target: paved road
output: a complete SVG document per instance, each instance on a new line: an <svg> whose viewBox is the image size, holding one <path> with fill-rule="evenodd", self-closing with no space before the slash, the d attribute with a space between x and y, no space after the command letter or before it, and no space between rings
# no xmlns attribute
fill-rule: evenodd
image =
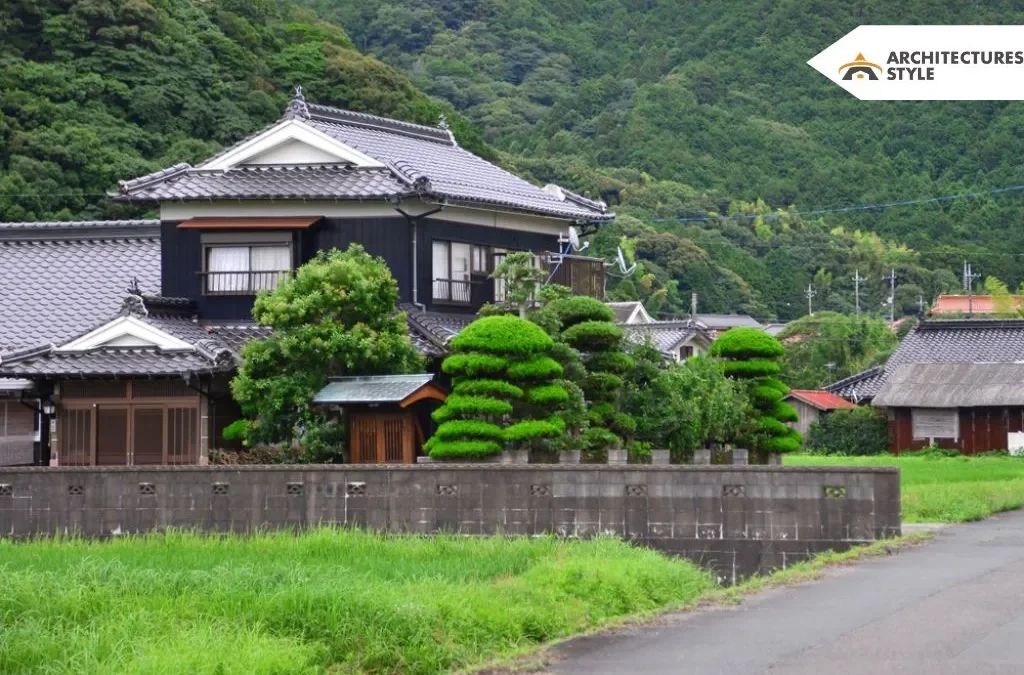
<svg viewBox="0 0 1024 675"><path fill-rule="evenodd" d="M765 593L737 607L677 615L655 625L616 634L595 636L568 643L555 652L550 671L562 675L661 674L712 675L1021 675L1024 671L1024 512L1014 512L979 523L943 528L932 542L887 558L866 560L851 567L835 569L819 582Z"/></svg>

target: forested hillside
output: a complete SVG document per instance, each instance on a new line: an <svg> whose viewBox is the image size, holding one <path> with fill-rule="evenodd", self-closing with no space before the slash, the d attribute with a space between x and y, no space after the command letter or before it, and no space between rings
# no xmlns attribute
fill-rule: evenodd
<svg viewBox="0 0 1024 675"><path fill-rule="evenodd" d="M295 84L303 84L314 100L433 124L444 111L463 145L485 152L478 134L446 105L424 95L403 75L375 59L357 52L342 27L321 21L311 11L271 0L219 0L211 3L186 0L6 0L0 4L0 220L58 219L138 215L138 210L115 205L102 198L121 179L134 177L179 161L195 161L279 118Z"/></svg>
<svg viewBox="0 0 1024 675"><path fill-rule="evenodd" d="M807 310L800 291L821 271L817 300L822 306L845 311L853 301L853 268L859 265L875 310L886 294L880 277L895 263L902 288L897 294L898 313L913 310L918 297L952 285L963 259L1015 286L1022 280L1024 196L1019 192L919 206L825 216L823 225L766 220L740 219L731 223L668 225L679 217L764 212L750 202L803 210L976 192L1024 183L1020 157L1024 136L1024 107L1019 103L862 102L851 97L805 64L808 59L859 24L918 23L1022 23L1024 12L1014 2L950 3L931 0L846 2L842 0L718 0L706 3L665 0L390 0L304 0L326 17L344 25L358 47L406 71L423 90L450 101L482 129L487 140L515 157L539 179L559 179L595 195L599 189L620 188L624 211L691 240L672 254L693 262L710 253L707 272L718 276L733 308L758 305L787 318ZM873 232L918 251L878 256L857 252L851 237L827 235L835 227ZM743 284L714 268L728 268L748 283L749 298ZM937 276L922 270L944 268Z"/></svg>
<svg viewBox="0 0 1024 675"><path fill-rule="evenodd" d="M593 196L617 190L619 222L598 235L591 250L610 255L619 244L641 261L640 272L612 287L616 297L640 297L662 317L684 312L695 290L705 311L748 311L762 318L792 319L808 311L804 291L811 284L816 308L853 312L855 269L862 277L862 308L887 313L885 275L897 269L896 314L916 313L919 298L958 288L962 260L1014 287L1024 279L1024 190L916 206L811 216L796 214L821 208L978 192L1024 183L1020 160L1024 109L1019 103L893 103L857 101L804 64L807 59L860 23L1020 23L1024 16L1011 2L967 3L815 0L678 2L668 0L300 0L210 0L11 0L0 4L0 220L138 215L138 211L102 199L118 180L181 161L195 161L278 117L293 85L302 83L313 100L432 124L445 111L461 143L541 182L556 181Z"/></svg>

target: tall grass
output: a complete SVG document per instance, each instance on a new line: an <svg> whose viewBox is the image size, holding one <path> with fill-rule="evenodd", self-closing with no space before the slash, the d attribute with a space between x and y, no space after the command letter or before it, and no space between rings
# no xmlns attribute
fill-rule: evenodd
<svg viewBox="0 0 1024 675"><path fill-rule="evenodd" d="M831 457L799 455L786 457L786 465L823 465L898 466L901 471L901 499L904 522L964 522L982 519L994 513L1024 507L1024 459L1011 457L953 457L949 458L892 456L852 457Z"/></svg>
<svg viewBox="0 0 1024 675"><path fill-rule="evenodd" d="M690 602L712 586L709 576L692 565L610 539L581 542L549 538L529 539L385 536L362 532L324 529L299 535L268 534L251 537L205 537L182 533L127 538L106 542L58 539L15 544L0 541L0 673L176 675L283 675L323 673L439 673L597 626L617 618Z"/></svg>

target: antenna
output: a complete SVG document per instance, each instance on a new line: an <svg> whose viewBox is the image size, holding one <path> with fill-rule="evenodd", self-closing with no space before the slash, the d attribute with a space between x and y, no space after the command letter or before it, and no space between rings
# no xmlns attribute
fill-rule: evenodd
<svg viewBox="0 0 1024 675"><path fill-rule="evenodd" d="M617 259L616 261L620 270L624 276L630 275L636 268L636 262L631 266L627 266L625 257L621 247L617 247Z"/></svg>

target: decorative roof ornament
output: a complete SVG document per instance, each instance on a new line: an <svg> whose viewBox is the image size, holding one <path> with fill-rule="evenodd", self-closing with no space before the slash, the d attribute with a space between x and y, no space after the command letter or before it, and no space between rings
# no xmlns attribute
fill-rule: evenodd
<svg viewBox="0 0 1024 675"><path fill-rule="evenodd" d="M284 115L284 119L294 119L298 118L309 119L311 116L307 105L302 86L296 86L291 100L285 110Z"/></svg>
<svg viewBox="0 0 1024 675"><path fill-rule="evenodd" d="M443 130L450 130L450 126L444 113L440 113L438 117L436 127Z"/></svg>
<svg viewBox="0 0 1024 675"><path fill-rule="evenodd" d="M128 316L134 316L142 318L147 317L149 313L145 305L143 294L137 277L133 277L127 288L125 289L127 294L122 303L121 314Z"/></svg>

